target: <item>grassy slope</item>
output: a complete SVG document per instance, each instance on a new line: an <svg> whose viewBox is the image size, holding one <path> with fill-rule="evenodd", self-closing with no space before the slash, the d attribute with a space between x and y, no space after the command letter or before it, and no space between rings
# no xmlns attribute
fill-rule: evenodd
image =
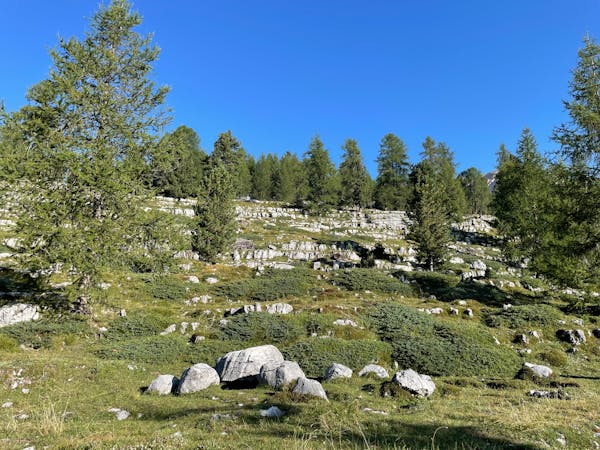
<svg viewBox="0 0 600 450"><path fill-rule="evenodd" d="M538 386L531 382L507 378L494 382L504 389L491 388L481 377L436 377L437 391L429 400L379 397L379 382L372 379L354 379L323 383L331 402L303 401L263 388L251 390L223 390L217 386L193 395L158 397L139 393L157 374L180 374L198 356L184 338L166 337L184 347L180 353L160 357L143 347L149 338L161 341L152 330L126 336L96 338L97 327L113 325L123 307L131 318L137 313L157 316L167 323L199 321L198 333L208 337L205 347L228 344L219 341L216 324L224 309L250 302L241 300L230 303L216 286L251 279L254 271L222 265L210 266L194 263L192 270L156 280L138 274L108 273L105 279L113 285L106 291L99 291L87 332L60 332L61 318L39 350L11 348L14 341L0 340L0 404L11 401L14 406L0 409L0 448L21 449L31 444L38 448L226 448L410 448L423 449L565 448L556 439L563 434L570 449L593 448L594 432L598 432L600 396L598 340L592 337L574 354L563 353L567 347L557 342L553 334L558 325L519 325L515 330L502 323L498 327L486 329L508 348L515 333L533 329L541 330L544 343L531 342L532 354L527 360L545 362L539 355L551 347L563 355L558 381L578 384L566 388L571 400L532 399L525 394ZM490 287L464 288L453 276L437 280L418 280L419 291L426 297L433 293L439 300L373 289L352 291L334 285L330 276L317 277L316 271L310 287L284 299L293 304L297 314L283 319L302 331L318 321L319 334L330 334L341 340L376 339L376 329L365 313L374 305L388 301L418 308L449 307L448 302L466 298L476 314L472 322L481 322L485 308L497 307L505 300L518 305L551 300L517 289L498 292ZM128 344L135 349L134 356L123 360L110 356L98 357L98 349L113 348L117 350ZM287 412L283 419L263 419L258 411L274 404ZM215 286L186 284L185 277L192 274L202 279L212 274L221 281ZM471 321L445 314L436 323L468 328ZM359 329L331 326L332 318L350 318L365 328ZM184 300L207 293L214 298L208 305L185 305ZM118 422L108 408L122 408L132 413L129 419ZM314 237L287 227L285 240ZM243 233L261 235L261 224L251 221ZM277 345L283 348L307 337L295 336ZM596 327L594 317L584 317L586 330ZM273 230L268 230L264 243L272 242ZM386 412L382 415L362 410L366 408ZM391 370L391 360L380 361ZM568 322L573 318L556 311ZM12 390L15 380L24 383Z"/></svg>

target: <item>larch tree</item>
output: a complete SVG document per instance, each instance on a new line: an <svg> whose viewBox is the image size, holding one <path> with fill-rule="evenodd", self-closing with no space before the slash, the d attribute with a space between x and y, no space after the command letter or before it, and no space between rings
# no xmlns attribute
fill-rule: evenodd
<svg viewBox="0 0 600 450"><path fill-rule="evenodd" d="M312 212L319 213L327 210L338 204L339 198L339 178L336 168L322 142L319 136L315 136L310 142L308 151L305 154L304 163L308 185L307 199L309 203L309 207Z"/></svg>
<svg viewBox="0 0 600 450"><path fill-rule="evenodd" d="M407 154L406 146L402 140L393 134L389 133L384 136L380 144L380 151L377 159L378 169L378 175L375 182L375 190L374 194L375 206L380 209L389 210L406 210L410 196L410 185L409 181L410 165Z"/></svg>
<svg viewBox="0 0 600 450"><path fill-rule="evenodd" d="M28 104L15 113L3 115L3 132L20 158L13 187L18 186L20 214L18 222L26 266L33 270L61 267L76 274L75 294L81 295L98 279L102 268L110 265L131 263L130 256L135 253L149 265L160 260L152 256L167 249L171 238L164 231L168 228L161 217L142 209L145 196L151 193L148 187L148 167L156 154L158 134L169 120L168 112L163 106L168 88L155 86L151 78L152 67L160 51L152 44L150 36L142 36L134 30L142 21L126 0L114 0L107 6L102 6L92 18L84 38L60 39L57 47L50 51L52 65L48 78L33 86L27 93Z"/></svg>
<svg viewBox="0 0 600 450"><path fill-rule="evenodd" d="M458 174L458 179L461 185L465 195L467 212L471 214L487 214L489 211L489 207L492 197L491 192L485 177L480 171L473 167L472 167Z"/></svg>
<svg viewBox="0 0 600 450"><path fill-rule="evenodd" d="M347 139L342 146L344 153L340 164L339 171L341 189L340 192L340 205L363 208L371 205L372 191L372 181L367 171L363 161L362 154L355 139Z"/></svg>

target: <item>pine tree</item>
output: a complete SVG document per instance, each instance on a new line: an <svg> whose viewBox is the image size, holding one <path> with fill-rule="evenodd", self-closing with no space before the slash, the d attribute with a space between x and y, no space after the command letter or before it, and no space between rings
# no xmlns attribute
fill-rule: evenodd
<svg viewBox="0 0 600 450"><path fill-rule="evenodd" d="M304 162L308 185L308 189L307 198L311 211L318 213L325 211L338 204L339 198L339 180L337 171L328 153L319 137L315 136L311 141L308 150L305 154Z"/></svg>
<svg viewBox="0 0 600 450"><path fill-rule="evenodd" d="M250 172L248 156L241 144L232 134L230 130L220 134L214 145L213 151L209 160L212 164L221 163L232 174L232 181L235 185L235 195L238 197L245 197L251 194L252 180Z"/></svg>
<svg viewBox="0 0 600 450"><path fill-rule="evenodd" d="M377 159L378 167L378 175L375 184L375 206L380 209L389 210L406 210L410 194L410 185L409 180L410 164L408 160L406 147L403 141L393 134L387 134L383 138L380 144L380 152Z"/></svg>
<svg viewBox="0 0 600 450"><path fill-rule="evenodd" d="M148 164L155 156L157 145L156 130L161 130L169 118L162 107L168 88L156 88L150 77L152 65L160 53L148 37L142 37L133 29L141 23L140 15L131 11L127 0L114 0L94 15L84 39L60 39L57 48L51 50L52 67L48 78L32 87L27 94L29 104L14 114L4 116L5 132L18 149L27 149L19 166L18 181L21 212L18 227L27 252L24 263L32 270L45 269L58 264L77 273L77 286L83 291L97 279L102 266L127 263L129 250L143 248L146 255L168 248L170 238L163 232L167 228L159 217L141 210L144 195L148 193Z"/></svg>
<svg viewBox="0 0 600 450"><path fill-rule="evenodd" d="M417 171L415 185L415 195L416 199L412 213L413 227L409 236L413 240L418 244L417 258L426 266L430 272L442 264L447 253L447 246L450 240L450 233L449 218L444 200L444 188L433 174L427 171Z"/></svg>
<svg viewBox="0 0 600 450"><path fill-rule="evenodd" d="M372 193L372 181L364 165L360 150L356 141L352 139L347 139L342 147L344 151L343 158L339 170L341 188L340 197L340 201L341 205L364 208L370 205Z"/></svg>
<svg viewBox="0 0 600 450"><path fill-rule="evenodd" d="M168 133L159 141L158 150L159 156L153 159L151 168L153 184L161 194L175 198L196 197L200 188L203 178L203 172L207 156L200 148L200 139L194 130L185 126L180 126L172 133Z"/></svg>
<svg viewBox="0 0 600 450"><path fill-rule="evenodd" d="M471 214L487 214L489 211L489 206L492 196L486 179L480 171L472 167L462 172L458 175L458 179L461 184L465 196L467 207L467 212Z"/></svg>
<svg viewBox="0 0 600 450"><path fill-rule="evenodd" d="M274 186L276 174L278 170L279 162L276 155L271 154L263 155L259 156L259 160L255 163L252 175L252 197L259 200L273 200L275 193L275 186Z"/></svg>
<svg viewBox="0 0 600 450"><path fill-rule="evenodd" d="M233 201L235 196L235 189L233 183L233 175L223 162L215 158L210 165L206 173L202 187L195 208L196 226L192 234L192 249L197 251L202 259L212 263L216 262L217 256L230 246L234 239L237 226L235 220L235 206Z"/></svg>

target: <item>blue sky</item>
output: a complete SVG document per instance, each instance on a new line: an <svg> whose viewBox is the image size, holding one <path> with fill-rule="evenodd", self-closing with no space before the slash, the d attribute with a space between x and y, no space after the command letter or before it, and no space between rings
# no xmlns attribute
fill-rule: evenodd
<svg viewBox="0 0 600 450"><path fill-rule="evenodd" d="M133 7L145 18L140 33L152 32L162 52L155 68L155 81L172 87L167 102L173 109L172 128L184 124L197 130L204 149L209 150L220 132L231 129L250 153L304 153L312 136L318 132L337 164L342 154L341 146L346 137L357 139L370 172L375 176L379 140L390 131L405 140L413 163L418 161L422 141L428 135L451 146L460 171L473 165L486 173L495 167L495 153L501 143L513 149L523 127L531 128L543 152L557 148L548 138L554 126L566 120L562 100L568 97L568 83L585 33L600 39L600 0L411 1L304 0L300 1L220 0L136 0ZM0 0L2 23L0 30L0 96L9 111L24 105L26 89L46 77L51 63L47 51L56 45L58 36L81 36L99 3L95 0Z"/></svg>

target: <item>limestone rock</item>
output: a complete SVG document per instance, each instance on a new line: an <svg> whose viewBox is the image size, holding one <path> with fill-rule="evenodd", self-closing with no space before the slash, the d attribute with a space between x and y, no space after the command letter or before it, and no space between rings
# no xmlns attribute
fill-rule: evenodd
<svg viewBox="0 0 600 450"><path fill-rule="evenodd" d="M297 383L292 392L293 394L307 396L311 396L320 398L328 401L326 393L323 388L321 384L317 380L309 379L302 377L297 379Z"/></svg>
<svg viewBox="0 0 600 450"><path fill-rule="evenodd" d="M151 382L146 391L148 393L156 393L160 395L167 395L171 393L176 391L179 381L175 376L166 374L168 375L161 375L159 376Z"/></svg>
<svg viewBox="0 0 600 450"><path fill-rule="evenodd" d="M331 380L341 378L351 378L353 373L352 369L348 367L338 363L334 363L327 368L324 376L324 380Z"/></svg>
<svg viewBox="0 0 600 450"><path fill-rule="evenodd" d="M292 305L285 303L274 303L276 304L269 305L266 307L266 311L270 314L282 314L280 315L290 314L293 310L293 309Z"/></svg>
<svg viewBox="0 0 600 450"><path fill-rule="evenodd" d="M418 374L417 372L411 369L408 369L397 372L393 377L392 382L397 383L402 388L417 396L428 397L434 392L436 387L431 378L427 375Z"/></svg>
<svg viewBox="0 0 600 450"><path fill-rule="evenodd" d="M379 365L373 364L368 364L361 369L358 374L361 377L373 373L377 378L384 379L389 378L389 374L387 370L383 367Z"/></svg>
<svg viewBox="0 0 600 450"><path fill-rule="evenodd" d="M200 363L192 366L183 372L181 378L177 391L181 394L193 393L207 388L212 385L217 385L221 382L217 371L207 364Z"/></svg>
<svg viewBox="0 0 600 450"><path fill-rule="evenodd" d="M285 386L295 381L299 378L305 378L305 374L297 363L292 361L285 361L281 362L265 363L260 369L258 378L260 384L265 384L275 389L281 389Z"/></svg>
<svg viewBox="0 0 600 450"><path fill-rule="evenodd" d="M573 345L578 345L586 342L586 338L585 334L583 330L561 330L556 331L556 336L561 340L569 343Z"/></svg>
<svg viewBox="0 0 600 450"><path fill-rule="evenodd" d="M281 417L286 413L280 409L276 406L271 406L271 407L265 410L260 409L260 415L263 417L273 418L277 418Z"/></svg>
<svg viewBox="0 0 600 450"><path fill-rule="evenodd" d="M552 375L553 371L549 367L525 362L523 364L523 371L528 372L540 378L548 378Z"/></svg>
<svg viewBox="0 0 600 450"><path fill-rule="evenodd" d="M27 322L37 320L39 317L38 307L36 305L24 304L14 304L1 307L0 310L0 327L7 326L22 322Z"/></svg>
<svg viewBox="0 0 600 450"><path fill-rule="evenodd" d="M230 382L244 378L258 375L262 366L267 363L279 363L284 361L283 355L274 345L263 345L242 350L230 352L225 355L218 360L216 365L216 369L223 382Z"/></svg>

